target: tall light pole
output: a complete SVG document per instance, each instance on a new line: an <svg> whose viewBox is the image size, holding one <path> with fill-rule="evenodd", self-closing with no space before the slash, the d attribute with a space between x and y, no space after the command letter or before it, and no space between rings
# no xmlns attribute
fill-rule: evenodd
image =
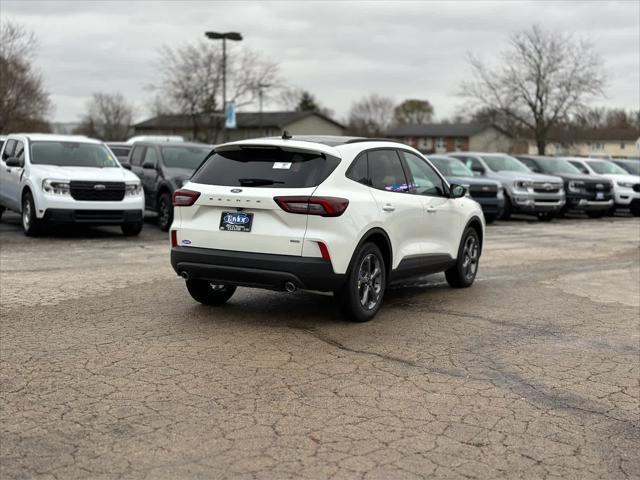
<svg viewBox="0 0 640 480"><path fill-rule="evenodd" d="M241 34L237 32L226 32L224 33L208 31L209 32L205 32L206 37L213 40L222 39L223 50L222 63L223 87L223 93L222 110L226 115L226 40L237 41L241 41L243 38ZM226 119L225 121L224 127L226 131Z"/></svg>

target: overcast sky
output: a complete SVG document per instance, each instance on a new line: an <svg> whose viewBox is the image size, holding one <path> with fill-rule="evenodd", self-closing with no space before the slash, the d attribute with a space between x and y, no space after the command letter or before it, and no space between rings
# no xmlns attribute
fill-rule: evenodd
<svg viewBox="0 0 640 480"><path fill-rule="evenodd" d="M373 91L399 100L409 97L429 99L434 106L437 120L460 111L462 100L456 96L460 82L470 72L465 58L470 51L489 61L505 46L507 36L536 22L547 27L590 37L603 57L608 78L607 97L597 104L634 109L640 109L640 2L634 0L615 2L542 1L512 2L336 2L181 2L123 1L101 2L0 0L0 17L23 23L35 31L41 45L37 61L55 105L54 121L78 121L92 92L121 92L137 106L137 120L149 116L145 108L151 95L146 86L154 81L153 61L161 44L176 45L201 39L205 30L240 31L245 39L243 44L280 63L282 75L293 86L307 89L339 119L343 119L353 100Z"/></svg>

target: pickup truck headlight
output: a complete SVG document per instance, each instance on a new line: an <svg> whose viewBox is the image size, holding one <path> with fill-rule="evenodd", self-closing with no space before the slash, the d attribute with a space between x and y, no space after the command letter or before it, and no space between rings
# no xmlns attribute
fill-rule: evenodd
<svg viewBox="0 0 640 480"><path fill-rule="evenodd" d="M66 180L44 179L42 183L42 187L44 192L50 194L57 195L70 196L70 182Z"/></svg>
<svg viewBox="0 0 640 480"><path fill-rule="evenodd" d="M141 194L142 192L142 187L140 183L138 182L129 182L125 184L125 195L128 196L137 196Z"/></svg>
<svg viewBox="0 0 640 480"><path fill-rule="evenodd" d="M585 185L584 182L580 181L570 181L568 184L568 190L572 192L580 192L584 189Z"/></svg>
<svg viewBox="0 0 640 480"><path fill-rule="evenodd" d="M634 183L632 182L624 182L618 181L616 182L619 187L626 188L633 188Z"/></svg>
<svg viewBox="0 0 640 480"><path fill-rule="evenodd" d="M532 182L528 181L524 181L518 180L514 182L514 187L519 190L525 190L532 186L533 185Z"/></svg>

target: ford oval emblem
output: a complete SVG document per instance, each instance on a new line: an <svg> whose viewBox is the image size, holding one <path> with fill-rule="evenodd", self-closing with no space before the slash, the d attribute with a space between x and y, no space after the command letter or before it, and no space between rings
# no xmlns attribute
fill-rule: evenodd
<svg viewBox="0 0 640 480"><path fill-rule="evenodd" d="M231 193L241 193L242 191L242 189L236 188L232 189L231 188Z"/></svg>
<svg viewBox="0 0 640 480"><path fill-rule="evenodd" d="M184 239L180 242L185 245L190 245L192 242L191 241L187 239Z"/></svg>
<svg viewBox="0 0 640 480"><path fill-rule="evenodd" d="M604 185L602 184L596 184L596 189L598 190L602 190L604 187Z"/></svg>

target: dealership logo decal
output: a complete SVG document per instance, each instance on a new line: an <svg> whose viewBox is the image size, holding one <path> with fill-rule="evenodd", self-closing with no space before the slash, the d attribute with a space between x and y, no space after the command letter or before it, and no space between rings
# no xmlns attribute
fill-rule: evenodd
<svg viewBox="0 0 640 480"><path fill-rule="evenodd" d="M106 189L106 186L102 184L97 184L92 187L96 190L97 190L101 191Z"/></svg>
<svg viewBox="0 0 640 480"><path fill-rule="evenodd" d="M227 214L224 218L224 222L229 224L236 225L243 225L249 223L250 219L249 217L243 214Z"/></svg>

